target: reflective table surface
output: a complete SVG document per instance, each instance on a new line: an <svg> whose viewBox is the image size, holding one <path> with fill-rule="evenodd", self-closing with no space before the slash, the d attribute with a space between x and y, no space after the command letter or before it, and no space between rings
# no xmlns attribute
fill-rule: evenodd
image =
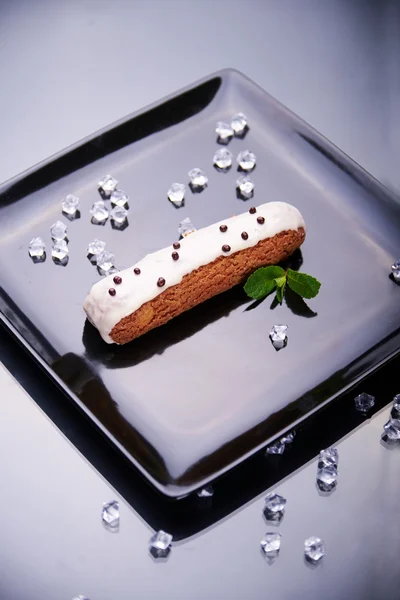
<svg viewBox="0 0 400 600"><path fill-rule="evenodd" d="M251 464L234 479L216 483L213 504L186 504L182 513L148 493L147 487L51 384L4 329L0 329L0 403L0 471L2 483L0 594L2 600L70 598L83 594L91 600L176 598L289 599L298 597L334 599L398 599L400 581L398 524L399 520L400 449L388 449L379 441L382 427L389 417L389 401L396 392L396 363L369 384L378 399L373 418L363 421L348 409L341 419L336 415L301 433L287 456ZM62 5L42 0L32 5L24 0L0 4L0 35L3 59L0 72L8 90L0 96L0 116L2 124L0 177L3 181L93 131L223 66L232 66L242 70L291 109L313 125L396 193L400 190L399 153L399 6L393 2L246 2L196 2L196 10L185 2L70 2ZM337 443L340 455L338 487L330 496L321 495L315 487L315 449L318 442ZM148 541L154 529L163 527L173 529L177 540L167 560L157 562L148 554ZM264 495L270 487L288 498L287 511L279 527L266 523L262 513ZM311 568L303 559L304 538L318 535L326 542L327 554L318 568ZM260 554L259 542L266 530L282 532L281 554L270 566ZM115 497L121 502L120 532L112 534L101 525L101 504ZM176 524L193 520L194 526L182 532ZM272 475L263 479L263 464ZM243 50L251 39L252 53ZM229 27L222 26L229 14Z"/></svg>

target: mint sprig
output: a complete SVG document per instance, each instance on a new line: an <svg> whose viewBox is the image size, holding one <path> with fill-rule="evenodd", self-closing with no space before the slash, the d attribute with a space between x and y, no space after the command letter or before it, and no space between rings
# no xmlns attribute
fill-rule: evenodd
<svg viewBox="0 0 400 600"><path fill-rule="evenodd" d="M282 268L278 266L271 266L267 267L262 267L256 270L247 280L244 286L244 290L248 296L256 300L263 299L276 289L276 299L281 305L283 300L286 284L294 292L303 298L310 299L315 297L320 290L321 284L315 277L304 273L300 273L289 268L286 271Z"/></svg>

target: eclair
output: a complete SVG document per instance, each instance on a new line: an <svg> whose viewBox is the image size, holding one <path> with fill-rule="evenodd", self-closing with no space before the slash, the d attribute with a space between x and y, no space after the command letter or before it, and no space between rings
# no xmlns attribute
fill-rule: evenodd
<svg viewBox="0 0 400 600"><path fill-rule="evenodd" d="M180 314L244 281L257 268L278 263L290 256L305 240L305 224L301 213L292 205L282 202L269 202L237 215L195 231L167 247L146 256L131 267L109 276L94 284L83 305L88 319L97 329L105 342L110 343L124 344L169 321Z"/></svg>

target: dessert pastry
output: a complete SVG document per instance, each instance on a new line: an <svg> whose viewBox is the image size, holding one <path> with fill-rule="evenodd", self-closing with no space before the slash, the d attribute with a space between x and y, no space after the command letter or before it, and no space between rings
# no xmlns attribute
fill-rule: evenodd
<svg viewBox="0 0 400 600"><path fill-rule="evenodd" d="M303 243L305 236L305 223L299 211L289 204L281 202L270 202L194 232L168 247L148 255L136 264L114 275L109 276L94 284L84 303L84 308L89 320L99 331L103 339L108 343L124 344L154 328L164 324L176 316L204 301L242 282L258 267L279 263L290 255Z"/></svg>

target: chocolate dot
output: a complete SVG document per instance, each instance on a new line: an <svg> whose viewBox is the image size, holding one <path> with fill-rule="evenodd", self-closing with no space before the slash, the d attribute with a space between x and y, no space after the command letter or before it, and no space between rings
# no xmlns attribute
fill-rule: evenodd
<svg viewBox="0 0 400 600"><path fill-rule="evenodd" d="M119 276L114 276L113 280L116 285L117 283L117 285L122 283L122 278Z"/></svg>
<svg viewBox="0 0 400 600"><path fill-rule="evenodd" d="M265 222L265 218L261 216L259 216L258 218L257 216L257 221L259 224L263 224Z"/></svg>
<svg viewBox="0 0 400 600"><path fill-rule="evenodd" d="M249 210L250 215L251 214L255 214L256 213L256 209L255 207L251 207Z"/></svg>
<svg viewBox="0 0 400 600"><path fill-rule="evenodd" d="M224 252L228 252L232 249L231 248L229 245L225 244L222 247L222 251Z"/></svg>
<svg viewBox="0 0 400 600"><path fill-rule="evenodd" d="M109 295L114 296L116 295L116 290L114 288L110 288L108 291Z"/></svg>
<svg viewBox="0 0 400 600"><path fill-rule="evenodd" d="M174 249L178 249L180 248L180 244L179 242L175 242L174 244L173 242L173 247Z"/></svg>
<svg viewBox="0 0 400 600"><path fill-rule="evenodd" d="M173 252L171 256L172 256L173 260L175 261L179 259L179 255L178 252Z"/></svg>
<svg viewBox="0 0 400 600"><path fill-rule="evenodd" d="M162 277L160 277L157 282L157 286L159 287L163 287L165 284L165 279Z"/></svg>
<svg viewBox="0 0 400 600"><path fill-rule="evenodd" d="M241 236L243 240L247 240L248 238L248 233L244 231L241 234Z"/></svg>
<svg viewBox="0 0 400 600"><path fill-rule="evenodd" d="M228 228L227 225L223 224L222 226L221 224L219 228L221 232L226 232Z"/></svg>
<svg viewBox="0 0 400 600"><path fill-rule="evenodd" d="M140 268L134 268L134 273L137 275L139 275L141 272Z"/></svg>

